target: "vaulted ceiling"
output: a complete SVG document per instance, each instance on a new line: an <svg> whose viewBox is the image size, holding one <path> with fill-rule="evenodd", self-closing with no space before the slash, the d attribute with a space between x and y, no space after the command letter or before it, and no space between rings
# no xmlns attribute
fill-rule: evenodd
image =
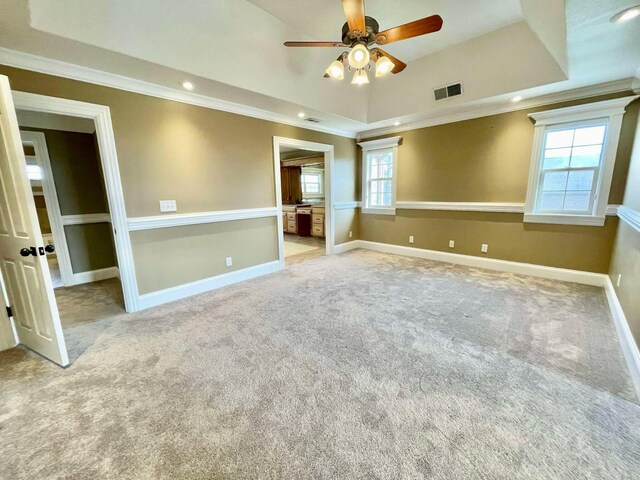
<svg viewBox="0 0 640 480"><path fill-rule="evenodd" d="M640 66L640 22L616 25L608 20L617 12L635 4L635 0L418 0L366 0L366 14L377 19L382 29L438 13L445 22L440 32L391 44L384 49L409 64L403 73L373 80L363 88L323 78L325 68L344 48L290 49L281 44L287 40L339 41L345 19L340 0L139 0L123 2L108 0L0 0L0 48L46 57L175 89L187 78L196 85L194 94L244 105L294 119L300 110L321 120L320 127L352 134L391 125L395 122L408 123L445 116L480 106L507 104L514 95L529 97L635 77ZM433 88L462 81L464 95L436 103L433 97Z"/></svg>

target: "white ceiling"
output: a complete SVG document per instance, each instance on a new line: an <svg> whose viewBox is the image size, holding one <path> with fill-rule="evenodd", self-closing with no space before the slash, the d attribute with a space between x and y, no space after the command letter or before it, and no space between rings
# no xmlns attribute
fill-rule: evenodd
<svg viewBox="0 0 640 480"><path fill-rule="evenodd" d="M638 0L366 0L366 14L377 19L383 29L437 13L445 19L441 32L388 45L384 48L409 64L403 73L382 79L373 79L370 85L361 88L321 78L328 63L343 50L339 48L294 49L281 46L285 40L339 40L344 18L340 0L139 0L119 3L111 0L0 0L0 47L87 67L173 89L180 95L180 83L187 78L195 82L199 104L215 99L246 106L296 122L299 111L323 120L317 127L351 134L392 125L395 120L404 123L440 118L488 105L506 105L514 94L529 97L633 77L640 66L640 19L619 26L609 22L609 18L622 9L634 5ZM464 85L464 96L436 103L432 97L432 88L459 81ZM0 59L16 57L0 50Z"/></svg>
<svg viewBox="0 0 640 480"><path fill-rule="evenodd" d="M411 61L453 45L493 31L524 19L519 0L478 0L472 1L426 0L365 0L365 15L375 18L379 23L380 31L431 15L438 14L445 19L455 19L455 21L445 21L441 30L437 35L427 35L392 44L385 48L390 53L405 61ZM313 40L324 41L340 41L342 28L346 20L341 2L336 0L248 0L252 3L280 19L296 30L308 34Z"/></svg>

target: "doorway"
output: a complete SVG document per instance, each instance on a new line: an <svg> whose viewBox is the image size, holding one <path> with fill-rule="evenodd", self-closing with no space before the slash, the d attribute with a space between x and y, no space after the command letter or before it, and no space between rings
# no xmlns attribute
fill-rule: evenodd
<svg viewBox="0 0 640 480"><path fill-rule="evenodd" d="M113 280L119 294L118 313L126 311L136 311L138 295L112 125L108 107L81 102L21 92L12 92L7 77L0 75L0 169L3 201L0 205L0 258L2 294L10 321L0 325L0 350L21 344L62 366L69 365L69 359L50 271L59 265L61 290L84 288L95 285L97 280ZM43 125L27 126L22 139L16 111L28 116L42 115L57 122L63 117L72 122L90 124L93 131L90 141L95 151L94 176L100 179L100 188L92 192L95 198L99 197L105 207L97 213L71 212L67 215L52 215L50 211L62 208L62 198L50 195L59 179L45 177L44 166L48 158L46 132L35 131ZM78 252L78 238L86 242L100 230L103 234L100 241L111 245L96 256L95 250L75 258L72 254ZM78 310L85 316L92 304L104 308L104 302L95 302L95 292L85 296L90 302L81 302ZM74 227L89 224L92 232L74 236ZM84 165L81 158L64 167L72 171ZM71 341L72 352L83 351L81 343ZM65 194L75 191L63 182L63 188L58 185L58 194L63 189ZM100 262L111 255L111 262L100 266ZM75 146L65 152L69 157L75 150ZM103 278L114 271L118 273L112 278ZM57 130L50 125L44 125L52 131ZM71 273L66 276L64 264ZM47 227L52 231L47 240ZM39 220L37 212L39 208L42 212ZM44 239L40 230L46 230ZM59 247L66 242L66 248Z"/></svg>
<svg viewBox="0 0 640 480"><path fill-rule="evenodd" d="M332 186L333 146L274 136L274 166L276 174L276 198L278 209L278 232L281 263L283 267L300 263L324 255L333 254L334 240L332 194Z"/></svg>
<svg viewBox="0 0 640 480"><path fill-rule="evenodd" d="M122 288L119 275L104 181L101 171L101 162L94 121L90 119L18 109L16 113L24 150L28 175L45 248L49 250L46 257L69 356L71 362L78 358L108 324L108 318L125 312Z"/></svg>

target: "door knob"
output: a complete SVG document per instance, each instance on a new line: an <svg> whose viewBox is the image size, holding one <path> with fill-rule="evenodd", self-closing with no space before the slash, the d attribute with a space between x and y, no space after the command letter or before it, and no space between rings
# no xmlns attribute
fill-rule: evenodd
<svg viewBox="0 0 640 480"><path fill-rule="evenodd" d="M37 256L36 248L34 247L28 247L30 248L25 247L20 250L20 255L24 257L27 257L33 255L33 256Z"/></svg>
<svg viewBox="0 0 640 480"><path fill-rule="evenodd" d="M45 246L44 249L47 253L52 253L56 250L55 249L54 245L49 244Z"/></svg>

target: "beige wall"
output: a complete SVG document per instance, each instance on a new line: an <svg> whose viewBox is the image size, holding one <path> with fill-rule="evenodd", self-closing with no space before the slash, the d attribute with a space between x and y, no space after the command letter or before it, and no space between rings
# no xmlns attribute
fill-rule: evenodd
<svg viewBox="0 0 640 480"><path fill-rule="evenodd" d="M109 213L96 136L94 134L35 128L20 127L24 131L40 132L44 134L48 151L61 214L66 215ZM77 273L117 266L112 232L108 223L65 226L65 234L69 250L69 255L73 272Z"/></svg>
<svg viewBox="0 0 640 480"><path fill-rule="evenodd" d="M276 231L276 217L197 225L175 228L167 228L145 231L131 232L139 289L141 294L147 293L272 261L278 260L278 249ZM226 267L224 259L230 256L233 260L233 267Z"/></svg>
<svg viewBox="0 0 640 480"><path fill-rule="evenodd" d="M617 295L637 345L640 346L640 233L621 219L614 245L611 266L609 273ZM623 205L640 213L640 121L635 138ZM617 281L620 274L620 285L617 287Z"/></svg>
<svg viewBox="0 0 640 480"><path fill-rule="evenodd" d="M398 173L398 201L483 202L504 202L525 203L534 127L527 113L612 98L608 96L497 115L398 133L404 138L399 148ZM603 273L607 273L617 222L616 218L608 218L604 227L586 227L524 223L522 214L490 214L479 212L445 212L398 210L396 217L362 214L360 218L360 239L408 246L408 235L415 235L415 247L438 250ZM622 200L640 102L633 102L625 115L609 202L615 204ZM485 255L480 253L481 243L489 243L489 252ZM448 240L455 240L456 248L448 249Z"/></svg>
<svg viewBox="0 0 640 480"><path fill-rule="evenodd" d="M109 88L7 67L0 65L0 74L7 75L14 90L44 94L109 106L113 125L127 213L128 217L159 215L158 200L163 199L176 199L179 213L184 213L275 206L274 164L272 147L273 135L335 145L335 201L352 201L356 199L357 179L356 145L353 139L323 133ZM192 236L193 227L141 231L130 234L140 292L146 292L212 276L232 269L219 270L230 249L248 240L240 235L248 235L252 243L234 256L234 267L272 259L273 247L278 230L272 220L257 236L251 238L249 229L242 226L244 222L232 222L225 228L236 228L237 234L217 235L219 225L202 227L202 236ZM341 222L337 225L336 238L345 238L344 228L350 228L350 222ZM149 255L145 249L151 243L157 255ZM207 238L216 244L216 248L206 248ZM200 258L197 262L186 258L190 254ZM162 259L174 259L171 263Z"/></svg>

